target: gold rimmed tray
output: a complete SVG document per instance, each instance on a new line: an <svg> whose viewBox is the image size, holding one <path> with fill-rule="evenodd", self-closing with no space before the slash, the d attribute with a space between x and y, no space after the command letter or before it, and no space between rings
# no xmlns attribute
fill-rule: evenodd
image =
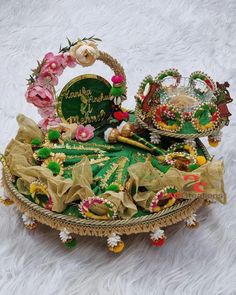
<svg viewBox="0 0 236 295"><path fill-rule="evenodd" d="M9 169L4 160L2 160L3 166L3 179L2 179L4 188L8 196L16 205L21 212L26 214L38 222L49 226L60 231L66 228L71 233L82 235L95 236L108 236L114 233L121 235L125 234L126 235L137 233L148 232L155 230L156 228L169 226L185 219L190 216L199 208L203 205L204 201L203 199L186 200L171 207L160 211L160 212L151 214L144 216L125 219L102 221L72 217L61 214L55 213L43 208L27 199L26 197L19 193L13 184L11 175Z"/></svg>

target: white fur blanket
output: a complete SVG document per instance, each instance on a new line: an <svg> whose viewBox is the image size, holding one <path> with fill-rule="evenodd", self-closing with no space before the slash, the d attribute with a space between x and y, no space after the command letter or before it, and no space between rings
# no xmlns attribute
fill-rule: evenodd
<svg viewBox="0 0 236 295"><path fill-rule="evenodd" d="M39 120L36 109L25 101L24 96L26 81L31 69L36 65L36 60L42 58L47 51L57 52L60 45L66 44L66 35L73 41L78 37L95 35L103 39L101 48L117 58L123 65L127 74L129 90L127 106L134 107L134 96L141 80L148 74L156 75L160 70L176 66L185 76L198 69L208 72L216 81L230 81L232 97L236 95L236 2L232 0L225 1L151 0L147 1L131 0L125 1L103 0L70 0L66 1L28 0L0 0L0 78L0 150L3 151L7 143L15 134L17 127L15 116L20 112ZM87 294L115 295L152 294L225 294L236 294L236 202L235 198L236 184L236 128L236 108L234 102L229 109L233 113L230 126L225 128L222 143L218 148L209 150L217 158L224 157L225 167L225 184L229 200L226 206L217 204L201 210L199 214L201 225L196 231L189 230L181 223L167 229L168 239L165 246L159 249L150 247L149 234L134 235L124 238L126 249L117 257L106 250L106 239L79 237L77 248L70 252L62 247L57 232L41 225L33 234L24 229L19 212L13 207L0 207L0 295ZM109 80L113 72L99 63L92 68L68 70L60 81L60 87L75 75L88 72L101 74Z"/></svg>

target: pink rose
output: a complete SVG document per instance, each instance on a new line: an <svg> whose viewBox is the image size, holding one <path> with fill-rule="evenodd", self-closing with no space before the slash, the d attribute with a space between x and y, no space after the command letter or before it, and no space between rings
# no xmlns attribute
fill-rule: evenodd
<svg viewBox="0 0 236 295"><path fill-rule="evenodd" d="M40 85L35 83L33 84L32 84L28 87L25 95L27 102L34 104L36 107L41 108L46 108L44 107L52 106L54 99L53 93L48 89L46 88L44 88Z"/></svg>
<svg viewBox="0 0 236 295"><path fill-rule="evenodd" d="M63 53L64 67L68 66L68 67L72 68L76 66L76 60L68 53Z"/></svg>
<svg viewBox="0 0 236 295"><path fill-rule="evenodd" d="M64 64L63 56L62 54L56 55L55 55L52 53L47 53L44 58L44 63L41 70L42 72L47 71L48 71L58 76L60 76L62 73L64 69L63 62Z"/></svg>
<svg viewBox="0 0 236 295"><path fill-rule="evenodd" d="M37 79L37 83L42 86L46 86L48 88L52 87L53 85L57 85L58 83L58 79L56 75L51 72L47 70L45 70L40 72L38 77Z"/></svg>
<svg viewBox="0 0 236 295"><path fill-rule="evenodd" d="M45 131L51 128L51 127L55 127L59 125L61 123L61 119L57 117L53 117L51 118L45 118L43 119L38 123L39 127Z"/></svg>
<svg viewBox="0 0 236 295"><path fill-rule="evenodd" d="M85 142L86 141L87 141L93 138L94 136L94 132L95 128L93 126L89 125L83 126L84 125L79 125L77 128L75 135L76 140Z"/></svg>
<svg viewBox="0 0 236 295"><path fill-rule="evenodd" d="M55 115L55 107L53 106L49 106L47 107L38 109L38 112L42 118L54 117Z"/></svg>
<svg viewBox="0 0 236 295"><path fill-rule="evenodd" d="M124 82L124 79L122 75L115 75L117 76L113 76L112 79L111 79L114 84L119 84Z"/></svg>

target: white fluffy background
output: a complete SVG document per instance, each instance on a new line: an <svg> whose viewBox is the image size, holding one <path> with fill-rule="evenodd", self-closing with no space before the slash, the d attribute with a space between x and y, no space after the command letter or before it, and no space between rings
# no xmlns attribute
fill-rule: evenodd
<svg viewBox="0 0 236 295"><path fill-rule="evenodd" d="M185 75L189 75L191 71L200 69L207 72L216 80L230 82L232 96L236 96L236 1L230 1L156 1L115 1L111 0L49 1L43 0L19 1L8 1L0 0L0 127L0 150L3 151L7 143L17 130L16 115L21 112L38 121L39 117L33 106L26 103L24 98L25 80L36 63L48 51L57 52L60 43L65 44L66 36L74 40L78 37L95 35L103 39L100 48L110 53L122 63L127 73L129 92L128 106L134 107L134 95L141 80L148 74L156 75L160 70L170 67L177 67ZM104 295L161 294L236 294L236 202L235 198L236 184L236 151L235 147L236 133L235 127L236 117L236 109L233 103L230 109L233 114L230 126L225 128L222 144L216 149L209 150L218 158L223 157L225 162L225 185L229 200L226 206L217 204L201 210L199 214L201 225L197 231L188 230L182 223L167 229L168 239L165 246L159 249L150 247L148 234L125 237L126 249L118 256L107 252L105 239L78 237L78 248L68 252L62 247L58 238L58 233L44 226L40 226L36 232L31 233L24 229L19 212L13 207L0 207L0 295L16 294L33 295L55 294L59 295L70 294L100 294ZM66 71L59 87L75 75L87 72L103 74L108 80L113 73L99 62L94 67L86 70L78 68Z"/></svg>

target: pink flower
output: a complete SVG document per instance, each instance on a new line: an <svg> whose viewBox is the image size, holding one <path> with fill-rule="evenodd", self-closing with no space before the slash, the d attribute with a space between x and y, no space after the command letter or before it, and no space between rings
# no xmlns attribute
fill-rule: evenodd
<svg viewBox="0 0 236 295"><path fill-rule="evenodd" d="M111 79L114 84L119 84L124 82L124 77L121 75L115 75L117 76L113 76L112 79Z"/></svg>
<svg viewBox="0 0 236 295"><path fill-rule="evenodd" d="M47 70L43 70L45 71L41 71L37 79L38 84L42 86L47 86L45 87L49 88L54 85L57 85L58 83L58 79L56 75L51 72Z"/></svg>
<svg viewBox="0 0 236 295"><path fill-rule="evenodd" d="M51 127L55 127L59 125L61 123L61 119L57 117L54 117L50 118L44 118L38 123L39 127L45 131L51 128Z"/></svg>
<svg viewBox="0 0 236 295"><path fill-rule="evenodd" d="M35 83L33 84L32 84L28 87L25 95L27 102L34 104L36 107L40 108L44 108L50 106L52 106L52 104L54 100L53 94L49 89L45 88L44 88L40 85Z"/></svg>
<svg viewBox="0 0 236 295"><path fill-rule="evenodd" d="M84 125L79 125L76 131L76 132L75 136L76 140L80 141L84 141L84 142L89 140L93 138L94 136L94 132L95 128L93 126L89 125L83 126Z"/></svg>
<svg viewBox="0 0 236 295"><path fill-rule="evenodd" d="M54 117L55 115L55 107L53 106L49 106L47 107L38 109L38 112L42 118Z"/></svg>
<svg viewBox="0 0 236 295"><path fill-rule="evenodd" d="M64 63L63 55L62 54L56 55L50 52L51 53L47 53L44 58L44 63L41 70L42 72L47 71L48 71L58 76L60 76L62 73L64 69L63 63Z"/></svg>
<svg viewBox="0 0 236 295"><path fill-rule="evenodd" d="M76 66L76 60L68 53L63 53L64 67L68 66L68 67L72 68Z"/></svg>
<svg viewBox="0 0 236 295"><path fill-rule="evenodd" d="M51 211L52 211L53 201L51 196L49 196L48 201L45 205L45 209L47 209Z"/></svg>

